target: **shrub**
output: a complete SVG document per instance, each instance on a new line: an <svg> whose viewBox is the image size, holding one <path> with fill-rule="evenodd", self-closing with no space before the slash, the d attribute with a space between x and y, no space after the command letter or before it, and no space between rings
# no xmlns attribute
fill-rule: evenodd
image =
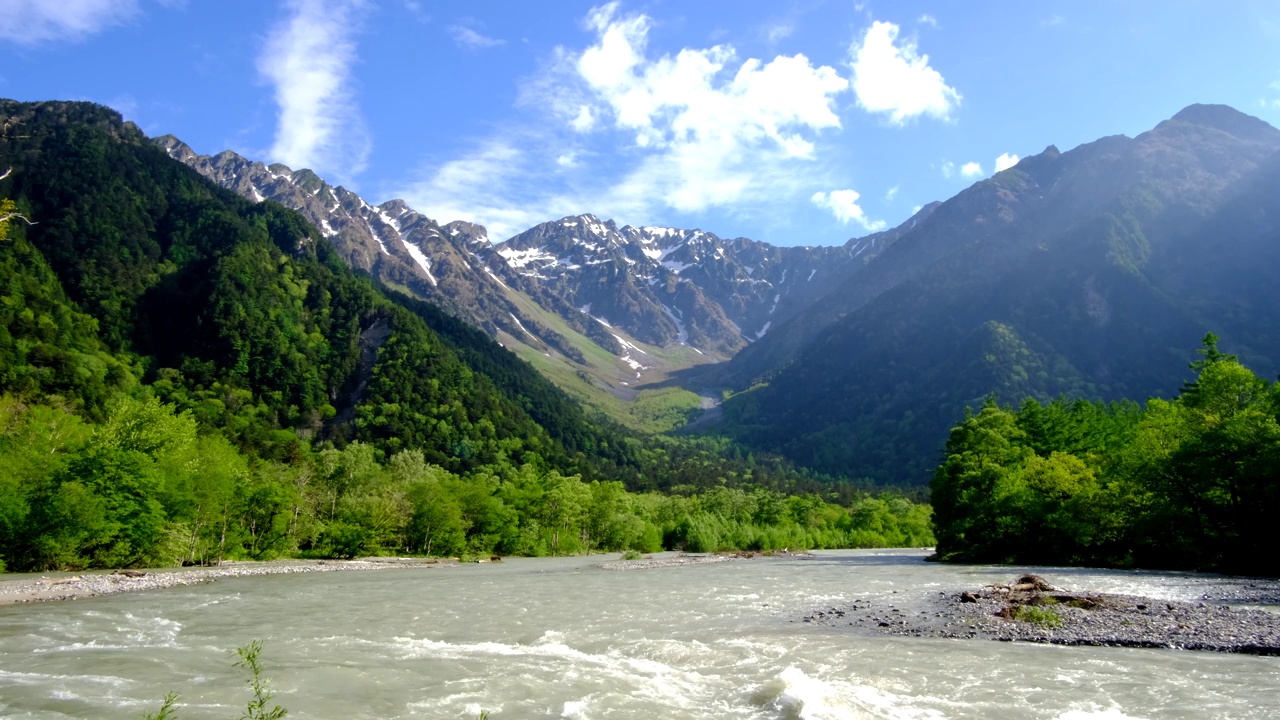
<svg viewBox="0 0 1280 720"><path fill-rule="evenodd" d="M1051 608L1023 605L1015 608L1012 614L1013 619L1046 628L1058 628L1063 624L1062 618L1057 611Z"/></svg>

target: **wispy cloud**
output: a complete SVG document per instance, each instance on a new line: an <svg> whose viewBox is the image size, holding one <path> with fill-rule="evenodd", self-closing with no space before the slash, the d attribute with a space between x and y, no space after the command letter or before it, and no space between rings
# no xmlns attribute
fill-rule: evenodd
<svg viewBox="0 0 1280 720"><path fill-rule="evenodd" d="M866 216L863 208L858 205L860 194L854 190L844 189L827 192L816 192L810 198L812 203L819 207L830 211L837 220L843 224L847 224L852 221L857 223L870 232L882 231L888 224L882 220L872 220Z"/></svg>
<svg viewBox="0 0 1280 720"><path fill-rule="evenodd" d="M813 192L815 145L822 131L841 128L834 101L849 85L832 67L816 67L803 55L740 60L733 47L686 48L673 55L653 57L646 52L652 20L643 14L622 14L614 3L591 10L584 23L595 39L581 52L560 48L541 71L524 84L521 104L528 112L465 155L425 169L424 178L401 189L407 200L438 220L468 219L488 225L494 238L525 229L527 219L543 220L557 213L593 212L635 222L648 222L659 209L691 214L715 207L732 211L788 194ZM510 208L531 208L536 218ZM548 167L557 175L549 182Z"/></svg>
<svg viewBox="0 0 1280 720"><path fill-rule="evenodd" d="M790 22L785 21L767 24L761 32L768 43L774 44L792 35L795 30L794 24Z"/></svg>
<svg viewBox="0 0 1280 720"><path fill-rule="evenodd" d="M461 25L451 25L448 30L456 45L465 49L476 50L504 45L504 40L486 36L471 28Z"/></svg>
<svg viewBox="0 0 1280 720"><path fill-rule="evenodd" d="M138 0L7 0L0 11L0 40L22 45L31 46L60 41L78 41L128 21L139 13Z"/></svg>
<svg viewBox="0 0 1280 720"><path fill-rule="evenodd" d="M926 13L919 16L917 22L923 25L927 24L933 27L938 27L938 21L936 17L930 14Z"/></svg>
<svg viewBox="0 0 1280 720"><path fill-rule="evenodd" d="M962 99L956 89L946 84L942 75L930 65L928 56L919 54L915 40L905 39L899 42L900 29L896 24L876 21L851 48L853 84L859 106L868 112L888 115L891 124L902 125L922 114L946 121Z"/></svg>
<svg viewBox="0 0 1280 720"><path fill-rule="evenodd" d="M258 62L258 70L274 87L279 112L274 143L269 153L272 158L295 168L307 167L348 184L366 167L371 141L358 108L352 66L357 60L356 36L360 28L359 18L366 5L365 0L286 0L285 16L270 32Z"/></svg>
<svg viewBox="0 0 1280 720"><path fill-rule="evenodd" d="M885 196L885 202L892 202L896 197L900 190L899 186L893 186L886 191Z"/></svg>
<svg viewBox="0 0 1280 720"><path fill-rule="evenodd" d="M1040 27L1050 27L1064 24L1066 20L1063 16L1055 14L1042 19L1040 22Z"/></svg>

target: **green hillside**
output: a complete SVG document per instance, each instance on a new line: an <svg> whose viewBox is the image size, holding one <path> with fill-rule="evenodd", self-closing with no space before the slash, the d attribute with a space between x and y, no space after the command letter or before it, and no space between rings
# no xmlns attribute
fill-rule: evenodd
<svg viewBox="0 0 1280 720"><path fill-rule="evenodd" d="M727 431L757 450L777 452L820 471L901 484L926 483L941 454L947 431L955 418L993 392L1002 402L1059 397L1113 400L1171 396L1188 376L1184 359L1206 332L1219 332L1265 378L1280 372L1280 232L1274 201L1280 182L1280 130L1225 107L1193 106L1138 138L1110 137L1062 154L1052 149L978 184L943 204L917 229L901 238L849 285L760 342L788 350L789 359L769 369L750 365L769 353L743 354L728 366L766 381L726 402ZM806 338L803 345L789 348L779 344Z"/></svg>

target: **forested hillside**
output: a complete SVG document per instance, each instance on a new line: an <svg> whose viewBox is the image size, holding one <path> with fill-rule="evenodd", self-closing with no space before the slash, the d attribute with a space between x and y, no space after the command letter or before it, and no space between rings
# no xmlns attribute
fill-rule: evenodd
<svg viewBox="0 0 1280 720"><path fill-rule="evenodd" d="M1134 403L1105 404L1059 400L1046 406L1028 398L1018 410L991 401L952 428L944 462L935 472L932 485L940 560L1217 570L1246 574L1280 574L1270 521L1280 507L1280 385L1259 378L1233 356L1219 352L1216 336L1208 335L1194 368L1198 374L1173 401L1151 400L1144 408Z"/></svg>
<svg viewBox="0 0 1280 720"><path fill-rule="evenodd" d="M737 455L725 444L646 440L593 420L531 368L478 332L428 305L388 292L347 267L315 228L281 205L243 200L173 160L110 109L85 103L2 103L0 161L11 170L0 190L12 203L0 238L0 559L14 569L71 568L260 558L295 552L345 556L370 552L562 553L588 550L928 543L927 507L867 498L849 486L827 490L826 498L793 496L819 485L776 460ZM680 496L635 495L626 488L675 490Z"/></svg>
<svg viewBox="0 0 1280 720"><path fill-rule="evenodd" d="M729 363L728 370L758 384L725 403L728 432L756 449L782 453L794 461L822 471L900 483L924 483L939 458L948 427L962 411L993 391L1003 403L1031 396L1045 403L1060 395L1105 401L1170 396L1187 377L1184 359L1208 330L1218 332L1260 376L1273 377L1280 369L1280 228L1274 200L1280 189L1280 130L1223 106L1192 106L1138 138L1110 137L1061 154L1051 147L949 199L851 281ZM752 365L760 358L774 358L777 366Z"/></svg>

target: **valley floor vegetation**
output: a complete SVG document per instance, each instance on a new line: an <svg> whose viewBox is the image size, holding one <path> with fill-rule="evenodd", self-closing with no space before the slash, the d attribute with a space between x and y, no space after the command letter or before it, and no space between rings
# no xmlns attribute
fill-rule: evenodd
<svg viewBox="0 0 1280 720"><path fill-rule="evenodd" d="M897 497L862 497L843 507L817 496L786 495L769 490L720 487L690 495L628 492L621 482L586 481L532 465L496 464L459 475L425 461L422 451L405 449L387 457L373 445L354 441L343 448L306 449L290 463L250 458L216 432L203 432L193 417L153 398L119 397L102 423L95 425L60 407L0 397L0 556L11 571L216 563L228 559L269 559L283 556L348 557L389 553L435 555L560 555L602 551L690 550L919 546L932 544L928 507Z"/></svg>
<svg viewBox="0 0 1280 720"><path fill-rule="evenodd" d="M966 562L993 562L1212 570L1255 575L1280 575L1280 559L1271 522L1280 508L1280 385L1260 379L1233 356L1218 351L1218 339L1210 333L1193 368L1197 375L1174 400L1151 399L1146 405L1058 400L1045 406L1029 399L1016 410L991 400L952 429L945 458L931 482L938 559Z"/></svg>

